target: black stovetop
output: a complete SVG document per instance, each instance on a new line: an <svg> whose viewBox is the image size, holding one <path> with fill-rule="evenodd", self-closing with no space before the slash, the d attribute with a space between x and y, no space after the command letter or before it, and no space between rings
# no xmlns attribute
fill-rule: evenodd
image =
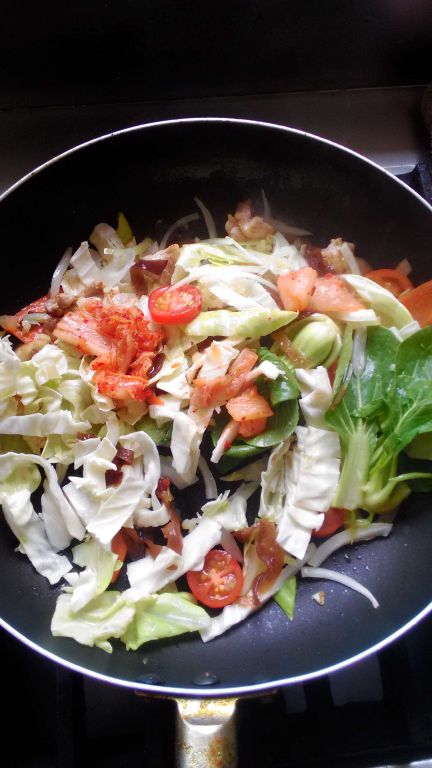
<svg viewBox="0 0 432 768"><path fill-rule="evenodd" d="M301 685L293 685L269 694L240 700L238 707L239 768L302 768L392 766L428 759L427 766L432 765L432 667L431 663L432 617L428 617L408 634L377 654L347 669ZM21 737L10 741L12 755L9 765L19 768L140 768L174 765L174 704L170 701L140 696L129 690L102 683L55 665L3 633L0 637L1 656L4 661L3 682L3 734L20 732Z"/></svg>

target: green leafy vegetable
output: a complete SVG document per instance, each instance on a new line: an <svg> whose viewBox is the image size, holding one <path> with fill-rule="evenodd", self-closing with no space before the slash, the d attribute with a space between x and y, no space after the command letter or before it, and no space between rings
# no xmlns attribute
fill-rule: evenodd
<svg viewBox="0 0 432 768"><path fill-rule="evenodd" d="M149 415L145 415L134 427L135 431L144 431L149 435L156 445L164 445L168 444L171 438L172 430L172 422L167 422L159 426L156 423Z"/></svg>
<svg viewBox="0 0 432 768"><path fill-rule="evenodd" d="M261 347L258 352L260 362L264 361L268 361L274 364L283 374L273 381L269 381L270 400L273 406L276 406L283 402L297 399L300 394L300 389L292 365L286 356L280 356L275 354L265 347Z"/></svg>
<svg viewBox="0 0 432 768"><path fill-rule="evenodd" d="M337 408L327 414L327 422L340 434L345 456L339 484L332 504L352 510L363 508L372 514L388 511L395 508L410 492L408 481L429 476L429 473L419 472L398 473L398 456L417 434L432 431L432 327L424 328L400 343L392 333L382 327L368 329L365 367L360 376L352 375L345 397Z"/></svg>
<svg viewBox="0 0 432 768"><path fill-rule="evenodd" d="M269 448L281 442L291 435L298 424L299 414L298 404L296 400L291 400L285 403L282 403L275 408L273 416L268 419L267 428L263 433L244 441L249 445L261 448Z"/></svg>
<svg viewBox="0 0 432 768"><path fill-rule="evenodd" d="M265 449L250 445L241 440L236 440L230 448L224 453L217 466L220 473L223 474L231 471L240 465L263 453ZM224 424L220 421L216 427L211 428L211 439L214 447L216 444L222 431Z"/></svg>
<svg viewBox="0 0 432 768"><path fill-rule="evenodd" d="M298 313L281 310L252 309L248 310L236 311L221 309L201 313L197 318L184 327L184 333L190 337L205 338L212 336L222 336L236 338L249 338L254 339L267 335L291 322L296 317Z"/></svg>
<svg viewBox="0 0 432 768"><path fill-rule="evenodd" d="M426 433L422 433L416 436L406 449L407 454L414 459L425 459L432 460L432 432L428 432Z"/></svg>
<svg viewBox="0 0 432 768"><path fill-rule="evenodd" d="M187 632L198 631L210 626L210 617L202 607L198 606L191 593L166 593L153 595L140 601L136 605L135 615L121 639L125 644L128 650L137 650L143 643L163 638L176 636Z"/></svg>
<svg viewBox="0 0 432 768"><path fill-rule="evenodd" d="M287 579L282 586L274 596L275 601L292 621L294 617L294 613L297 585L296 576L294 575Z"/></svg>
<svg viewBox="0 0 432 768"><path fill-rule="evenodd" d="M344 332L342 344L337 367L333 384L333 398L337 398L341 392L348 375L348 369L351 362L353 343L353 326L347 325Z"/></svg>
<svg viewBox="0 0 432 768"><path fill-rule="evenodd" d="M54 636L71 637L81 644L89 646L96 646L107 652L112 653L112 647L109 639L122 637L135 614L135 606L127 603L123 593L116 591L106 591L96 597L81 610L74 612L71 607L72 601L72 594L61 594L57 599L56 606L51 625L51 631Z"/></svg>
<svg viewBox="0 0 432 768"><path fill-rule="evenodd" d="M392 293L375 282L361 275L349 274L343 274L342 277L371 308L375 311L379 318L382 326L389 328L392 327L400 328L412 322L413 318L408 310Z"/></svg>
<svg viewBox="0 0 432 768"><path fill-rule="evenodd" d="M310 316L297 321L289 328L288 335L295 347L308 361L311 367L315 367L321 365L328 367L336 360L340 352L342 341L341 331L338 325L331 319L325 315L319 313L315 313Z"/></svg>

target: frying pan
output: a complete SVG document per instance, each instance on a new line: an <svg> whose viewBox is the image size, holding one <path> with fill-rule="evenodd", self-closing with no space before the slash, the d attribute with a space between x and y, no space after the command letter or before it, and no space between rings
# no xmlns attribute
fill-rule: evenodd
<svg viewBox="0 0 432 768"><path fill-rule="evenodd" d="M100 220L114 223L118 212L124 210L137 236L156 235L178 218L194 210L193 196L198 196L212 212L221 233L227 211L232 211L239 200L250 198L259 210L263 188L276 217L312 231L314 243L323 244L337 235L356 244L357 254L377 266L393 266L407 256L413 266L413 283L429 278L432 249L432 209L414 192L373 163L340 146L311 135L283 127L245 120L198 118L133 127L89 142L58 156L17 183L0 198L0 230L2 234L2 312L12 312L47 291L55 264L68 245L77 246ZM380 606L376 611L363 597L337 584L300 581L293 623L273 601L225 635L204 645L195 634L149 644L134 652L127 652L119 642L111 655L50 634L50 622L60 587L52 587L34 571L27 559L14 552L16 542L3 521L0 539L0 609L2 626L26 644L55 662L99 679L150 694L164 694L183 698L198 697L234 697L313 678L355 662L400 636L432 609L432 519L429 495L412 495L402 506L390 538L362 544L332 556L330 566L362 581L378 598ZM193 486L179 500L180 508L198 509L203 501L202 490ZM310 598L319 588L326 592L325 606L319 606Z"/></svg>

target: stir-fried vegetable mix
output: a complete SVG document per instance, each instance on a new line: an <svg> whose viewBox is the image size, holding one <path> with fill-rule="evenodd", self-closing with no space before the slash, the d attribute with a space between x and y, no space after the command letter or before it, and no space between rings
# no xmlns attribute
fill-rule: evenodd
<svg viewBox="0 0 432 768"><path fill-rule="evenodd" d="M336 238L323 248L312 242L310 233L272 219L267 206L265 221L244 201L227 217L225 237L218 237L210 211L197 199L198 210L171 226L159 242L149 237L137 242L123 213L116 228L100 223L76 250L68 249L55 270L49 292L14 315L1 317L0 362L0 501L7 522L35 570L61 588L52 622L52 632L110 652L113 638L135 650L148 641L198 631L207 642L251 614L272 597L291 619L294 614L297 576L337 580L379 604L364 584L322 565L339 547L389 534L397 508L413 489L427 491L432 487L432 282L413 287L406 262L398 269L360 270L353 245ZM182 490L196 483L203 489L201 509L187 507ZM197 239L193 227L201 215L209 230L209 239ZM38 512L32 494L39 490ZM313 597L323 605L323 591Z"/></svg>

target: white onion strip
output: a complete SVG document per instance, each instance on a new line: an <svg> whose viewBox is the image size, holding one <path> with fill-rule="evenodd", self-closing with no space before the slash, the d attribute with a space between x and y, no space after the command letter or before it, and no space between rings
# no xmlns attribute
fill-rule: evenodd
<svg viewBox="0 0 432 768"><path fill-rule="evenodd" d="M199 219L200 218L198 213L193 213L180 218L171 225L165 233L162 238L159 245L160 250L164 250L166 247L169 239L171 235L176 229L181 227L186 226L190 223Z"/></svg>
<svg viewBox="0 0 432 768"><path fill-rule="evenodd" d="M348 243L344 242L340 248L344 258L346 264L351 272L351 273L361 275L361 267L357 260Z"/></svg>
<svg viewBox="0 0 432 768"><path fill-rule="evenodd" d="M380 536L387 537L390 533L392 529L392 524L386 523L373 523L366 528L360 528L353 533L349 530L345 530L335 534L319 546L308 561L308 565L315 567L319 567L330 556L336 551L343 547L359 541L368 541Z"/></svg>
<svg viewBox="0 0 432 768"><path fill-rule="evenodd" d="M191 268L188 275L175 283L177 288L189 283L209 280L210 281L218 276L213 272L213 275L209 270L224 270L224 278L227 282L229 278L245 278L258 282L264 287L273 292L276 290L276 286L272 283L261 276L262 268L250 267L240 267L228 265L223 267L212 267L208 265L204 265L200 267Z"/></svg>
<svg viewBox="0 0 432 768"><path fill-rule="evenodd" d="M239 427L239 423L231 419L223 429L213 451L210 459L212 463L218 463L227 449L229 448L234 441L238 433Z"/></svg>
<svg viewBox="0 0 432 768"><path fill-rule="evenodd" d="M217 231L215 223L213 217L210 212L207 208L198 197L194 197L194 200L201 212L207 228L208 232L209 239L213 239L217 238Z"/></svg>
<svg viewBox="0 0 432 768"><path fill-rule="evenodd" d="M398 271L407 276L412 272L412 267L408 259L404 258L399 262L395 268Z"/></svg>
<svg viewBox="0 0 432 768"><path fill-rule="evenodd" d="M198 478L194 476L191 481L186 482L181 474L176 471L172 465L172 458L167 456L160 456L161 470L161 477L165 477L169 479L177 489L182 490L187 487L197 482Z"/></svg>
<svg viewBox="0 0 432 768"><path fill-rule="evenodd" d="M301 569L301 575L305 578L328 579L339 583L360 593L370 601L374 608L378 608L379 604L375 597L369 590L354 579L346 575L329 569L308 567L306 566Z"/></svg>
<svg viewBox="0 0 432 768"><path fill-rule="evenodd" d="M271 208L267 197L265 193L264 189L261 189L261 194L263 206L263 220L267 220L271 218Z"/></svg>
<svg viewBox="0 0 432 768"><path fill-rule="evenodd" d="M265 220L273 226L275 230L280 232L285 235L288 240L292 240L301 237L305 237L313 234L308 230L287 224L287 223L275 218L269 218Z"/></svg>
<svg viewBox="0 0 432 768"><path fill-rule="evenodd" d="M207 500L216 499L218 495L217 485L215 480L204 457L201 455L198 462L198 467L202 475L205 487L205 495Z"/></svg>
<svg viewBox="0 0 432 768"><path fill-rule="evenodd" d="M220 542L223 549L227 552L239 563L243 563L243 555L232 533L222 528L221 542Z"/></svg>
<svg viewBox="0 0 432 768"><path fill-rule="evenodd" d="M66 272L69 266L70 261L72 256L72 248L68 247L61 258L56 267L53 273L52 278L49 294L51 298L56 295L59 291L61 283Z"/></svg>
<svg viewBox="0 0 432 768"><path fill-rule="evenodd" d="M366 327L359 327L354 334L352 356L352 362L353 372L355 376L361 376L364 370L366 363L366 353L367 331Z"/></svg>

